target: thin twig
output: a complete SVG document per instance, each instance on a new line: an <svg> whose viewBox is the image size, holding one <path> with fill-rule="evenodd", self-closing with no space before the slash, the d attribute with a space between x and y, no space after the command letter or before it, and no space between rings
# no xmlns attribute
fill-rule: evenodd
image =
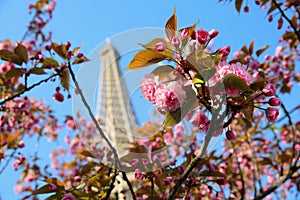
<svg viewBox="0 0 300 200"><path fill-rule="evenodd" d="M133 200L137 200L136 199L135 193L131 184L126 174L126 172L122 172L123 179L123 181L124 179L127 184L131 193L132 197Z"/></svg>
<svg viewBox="0 0 300 200"><path fill-rule="evenodd" d="M106 195L104 199L104 200L108 200L112 191L114 188L114 186L117 174L118 174L116 169L115 168L113 178L109 188L107 192L106 191Z"/></svg>
<svg viewBox="0 0 300 200"><path fill-rule="evenodd" d="M258 194L256 198L253 199L256 200L261 200L273 192L284 183L290 178L292 177L294 173L298 173L296 172L300 169L300 165L298 166L296 166L292 167L290 172L286 175L279 178L278 181L273 184L273 185L263 192L259 194Z"/></svg>
<svg viewBox="0 0 300 200"><path fill-rule="evenodd" d="M298 28L294 26L291 20L290 20L282 9L280 5L278 4L276 0L272 0L272 1L278 9L283 17L284 18L285 18L288 23L289 23L296 35L298 39L299 42L300 40L300 32L296 29Z"/></svg>
<svg viewBox="0 0 300 200"><path fill-rule="evenodd" d="M110 141L104 133L100 126L91 109L90 106L87 101L81 89L80 90L79 84L71 67L70 60L68 63L68 67L71 77L71 78L75 85L78 91L82 101L84 105L88 112L88 113L102 138L105 140L109 147L112 151L114 155L115 159L117 162L120 168L121 168L121 165L120 161L118 157L117 150L115 149Z"/></svg>
<svg viewBox="0 0 300 200"><path fill-rule="evenodd" d="M14 149L14 150L10 155L8 159L7 159L5 164L4 165L0 170L0 174L2 174L2 173L6 168L10 162L16 152L16 149Z"/></svg>
<svg viewBox="0 0 300 200"><path fill-rule="evenodd" d="M19 97L25 93L31 90L37 86L38 86L44 82L46 82L51 79L54 78L54 77L59 75L59 73L56 73L54 74L49 77L45 79L41 80L38 82L23 90L23 91L16 94L7 98L1 102L0 101L0 105L4 105L5 103L14 99L17 97Z"/></svg>

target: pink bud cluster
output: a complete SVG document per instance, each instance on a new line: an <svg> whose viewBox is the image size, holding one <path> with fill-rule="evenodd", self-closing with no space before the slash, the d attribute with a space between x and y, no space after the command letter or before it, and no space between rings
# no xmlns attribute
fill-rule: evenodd
<svg viewBox="0 0 300 200"><path fill-rule="evenodd" d="M266 118L267 118L269 122L275 122L279 116L279 109L272 107L268 107L266 110ZM266 96L275 96L276 94L276 88L274 84L269 83L262 89L262 93ZM280 99L276 97L273 97L269 99L268 104L271 106L280 106L281 104L281 103Z"/></svg>
<svg viewBox="0 0 300 200"><path fill-rule="evenodd" d="M182 86L176 81L166 82L159 83L158 78L159 77L152 74L147 74L142 80L140 86L141 91L144 97L149 101L157 106L158 110L162 113L170 112L174 111L180 107L181 107L186 97L186 93L182 88Z"/></svg>

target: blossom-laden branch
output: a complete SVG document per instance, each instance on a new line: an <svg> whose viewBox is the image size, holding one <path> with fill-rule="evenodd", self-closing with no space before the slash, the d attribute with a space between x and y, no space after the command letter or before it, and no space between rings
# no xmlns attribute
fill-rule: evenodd
<svg viewBox="0 0 300 200"><path fill-rule="evenodd" d="M300 42L300 27L298 30L297 27L295 27L293 23L287 16L281 7L276 0L272 0L272 1L280 12L283 17L289 24L293 30L297 37L299 42ZM300 15L298 16L299 18L300 16ZM298 11L297 8L296 10Z"/></svg>
<svg viewBox="0 0 300 200"><path fill-rule="evenodd" d="M34 88L40 85L45 82L45 83L50 80L54 78L55 77L60 75L60 73L56 73L44 79L39 81L40 82L35 83L30 86L26 88L22 91L11 96L0 102L0 105L4 105L5 103L14 99L21 96L27 92L31 91Z"/></svg>
<svg viewBox="0 0 300 200"><path fill-rule="evenodd" d="M106 142L112 151L114 155L114 158L116 163L116 167L122 167L120 161L118 157L117 151L110 141L104 133L100 126L91 109L81 89L80 88L79 84L72 69L71 64L72 63L68 62L68 67L72 80L74 83L78 91L82 101L90 116L97 130L101 136ZM124 180L127 184L130 190L133 200L136 200L135 194L131 184L127 177L126 172L122 172L122 175Z"/></svg>
<svg viewBox="0 0 300 200"><path fill-rule="evenodd" d="M105 141L108 145L111 150L112 150L114 157L119 167L121 167L121 164L119 160L116 148L113 146L111 142L104 133L100 126L91 109L81 89L73 71L70 61L69 61L67 66L71 76L71 78L74 83L79 94L84 105L88 112L88 113L92 120L97 130L101 136Z"/></svg>
<svg viewBox="0 0 300 200"><path fill-rule="evenodd" d="M297 173L300 168L300 165L296 166L295 164L294 166L292 166L290 171L286 175L281 177L271 186L265 191L258 194L254 200L261 200L265 198L267 196L273 192L284 183L288 180L296 173Z"/></svg>

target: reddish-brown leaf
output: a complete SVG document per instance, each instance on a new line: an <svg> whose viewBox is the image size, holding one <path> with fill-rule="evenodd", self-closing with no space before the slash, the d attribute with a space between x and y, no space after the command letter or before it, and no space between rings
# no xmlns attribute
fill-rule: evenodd
<svg viewBox="0 0 300 200"><path fill-rule="evenodd" d="M166 57L165 55L155 52L151 50L143 50L135 54L135 55L128 66L125 69L137 70L138 69L154 64L159 62L165 59Z"/></svg>
<svg viewBox="0 0 300 200"><path fill-rule="evenodd" d="M170 17L165 26L165 28L166 34L169 39L171 39L172 36L176 36L177 24L176 8L174 8L174 12L172 16Z"/></svg>
<svg viewBox="0 0 300 200"><path fill-rule="evenodd" d="M242 6L243 0L236 0L235 3L235 7L238 12L240 12Z"/></svg>

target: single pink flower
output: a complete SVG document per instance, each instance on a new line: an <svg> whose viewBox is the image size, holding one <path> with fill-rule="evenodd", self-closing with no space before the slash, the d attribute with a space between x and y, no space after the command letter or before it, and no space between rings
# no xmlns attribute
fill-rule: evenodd
<svg viewBox="0 0 300 200"><path fill-rule="evenodd" d="M159 42L155 45L154 50L154 51L159 52L163 52L166 48L166 44L163 42Z"/></svg>
<svg viewBox="0 0 300 200"><path fill-rule="evenodd" d="M140 169L136 169L134 173L134 177L137 179L143 178L142 177L142 171L141 173Z"/></svg>
<svg viewBox="0 0 300 200"><path fill-rule="evenodd" d="M155 103L156 97L155 93L158 86L158 84L157 77L153 74L149 74L145 76L144 77L141 82L140 87L140 89L143 95L146 99L152 103Z"/></svg>
<svg viewBox="0 0 300 200"><path fill-rule="evenodd" d="M200 29L197 31L197 39L200 44L206 44L206 43L209 39L209 33L207 31Z"/></svg>
<svg viewBox="0 0 300 200"><path fill-rule="evenodd" d="M279 110L276 108L270 107L266 109L266 116L269 122L275 122L279 116Z"/></svg>
<svg viewBox="0 0 300 200"><path fill-rule="evenodd" d="M275 97L271 98L270 98L268 102L270 106L280 106L281 104L281 102L279 98Z"/></svg>
<svg viewBox="0 0 300 200"><path fill-rule="evenodd" d="M180 45L180 41L177 37L173 36L172 35L171 42L172 46L177 47Z"/></svg>
<svg viewBox="0 0 300 200"><path fill-rule="evenodd" d="M76 200L75 196L71 193L68 193L64 195L62 199L63 200Z"/></svg>
<svg viewBox="0 0 300 200"><path fill-rule="evenodd" d="M57 92L53 95L53 99L57 101L58 102L63 102L64 101L64 97L62 93L58 92Z"/></svg>
<svg viewBox="0 0 300 200"><path fill-rule="evenodd" d="M218 54L222 54L222 61L225 61L230 53L230 46L223 46L225 47L221 47L221 48L217 50Z"/></svg>
<svg viewBox="0 0 300 200"><path fill-rule="evenodd" d="M219 33L217 30L213 29L209 32L209 37L211 38L215 38Z"/></svg>
<svg viewBox="0 0 300 200"><path fill-rule="evenodd" d="M167 84L163 84L159 85L155 92L155 103L157 106L158 110L162 113L170 112L174 111L180 107L181 107L186 97L186 93L178 83L174 81L172 81Z"/></svg>
<svg viewBox="0 0 300 200"><path fill-rule="evenodd" d="M236 139L235 133L233 131L229 130L227 131L226 132L226 136L227 140L231 141Z"/></svg>
<svg viewBox="0 0 300 200"><path fill-rule="evenodd" d="M49 190L53 192L57 190L57 186L55 184L51 183L49 185Z"/></svg>
<svg viewBox="0 0 300 200"><path fill-rule="evenodd" d="M270 84L268 84L264 87L262 91L265 96L274 96L276 93L276 88L274 84L268 83Z"/></svg>
<svg viewBox="0 0 300 200"><path fill-rule="evenodd" d="M181 39L183 39L183 40L188 38L188 29L184 28L186 29L183 29L181 32Z"/></svg>

